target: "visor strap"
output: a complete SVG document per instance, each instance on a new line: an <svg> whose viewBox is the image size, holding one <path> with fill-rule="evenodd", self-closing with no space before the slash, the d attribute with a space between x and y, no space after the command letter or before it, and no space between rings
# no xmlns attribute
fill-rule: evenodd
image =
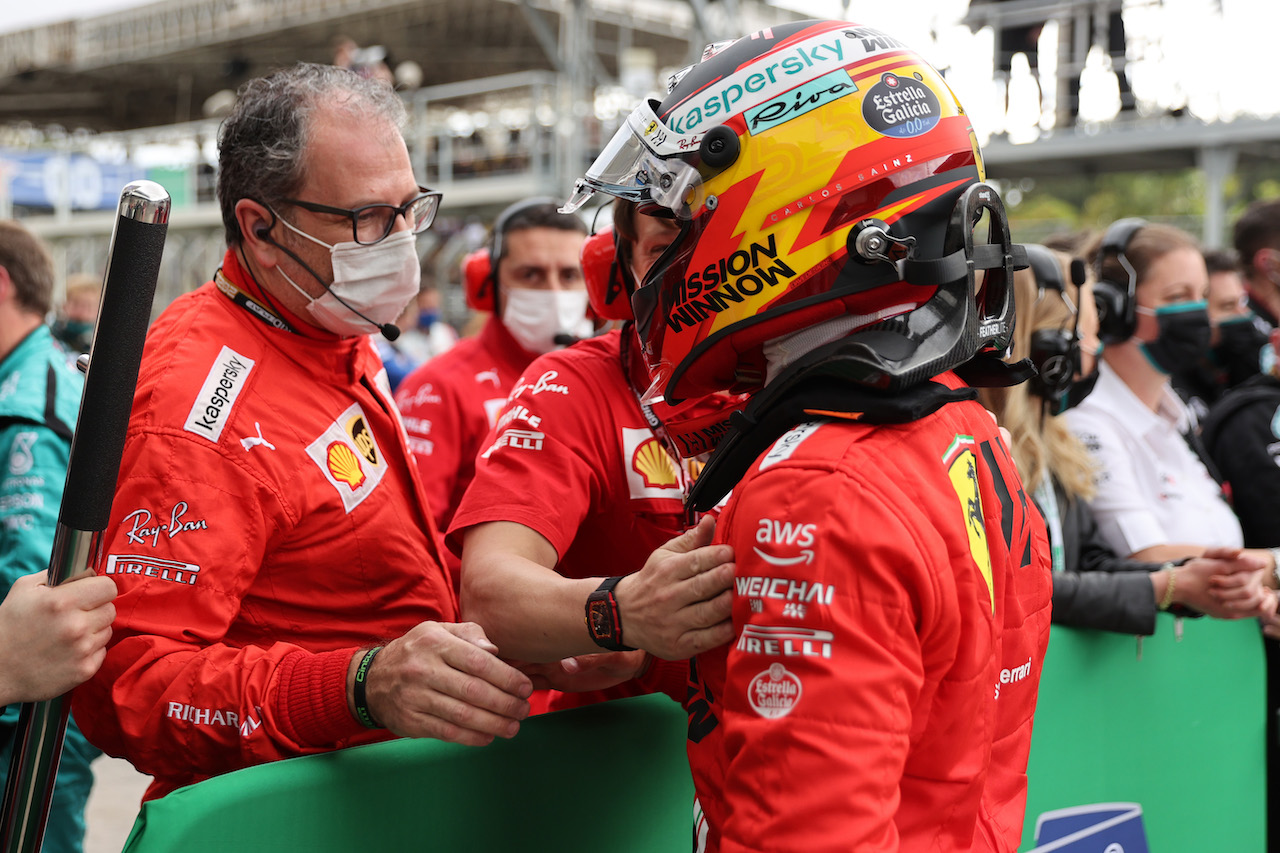
<svg viewBox="0 0 1280 853"><path fill-rule="evenodd" d="M968 261L963 250L959 250L941 258L931 259L908 258L902 261L902 277L904 281L920 286L948 284L966 276L969 270Z"/></svg>
<svg viewBox="0 0 1280 853"><path fill-rule="evenodd" d="M901 262L903 280L916 285L938 285L950 283L968 275L969 262L962 249L941 258L931 259L908 258ZM975 245L972 250L973 269L987 270L1004 268L1007 255L1012 260L1014 269L1025 268L1028 262L1024 245L1014 244L1008 247L995 243Z"/></svg>

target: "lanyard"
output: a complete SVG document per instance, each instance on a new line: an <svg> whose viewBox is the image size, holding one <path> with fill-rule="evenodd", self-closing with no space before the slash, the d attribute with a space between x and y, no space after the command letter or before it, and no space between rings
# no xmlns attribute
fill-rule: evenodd
<svg viewBox="0 0 1280 853"><path fill-rule="evenodd" d="M628 385L632 392L651 432L673 461L686 509L686 523L691 526L697 522L699 516L689 503L688 499L697 471L702 467L692 460L684 459L675 446L669 432L648 403L643 401L641 393L632 380L631 328L623 326L620 343L622 366Z"/></svg>
<svg viewBox="0 0 1280 853"><path fill-rule="evenodd" d="M226 277L221 268L216 271L214 278L215 283L219 290L236 304L247 311L253 316L262 322L277 329L297 333L295 329L286 321L271 310L250 296Z"/></svg>
<svg viewBox="0 0 1280 853"><path fill-rule="evenodd" d="M1035 501L1040 505L1048 527L1051 549L1053 572L1065 571L1065 558L1061 520L1056 494L1050 474L1046 471L1034 493Z"/></svg>

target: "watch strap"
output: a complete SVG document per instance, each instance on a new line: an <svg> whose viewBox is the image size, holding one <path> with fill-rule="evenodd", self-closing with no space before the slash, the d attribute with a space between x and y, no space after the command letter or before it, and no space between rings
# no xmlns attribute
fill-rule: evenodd
<svg viewBox="0 0 1280 853"><path fill-rule="evenodd" d="M622 626L619 609L613 590L623 576L614 576L605 579L588 597L585 610L585 619L589 634L597 645L610 651L631 651L635 649L623 644Z"/></svg>

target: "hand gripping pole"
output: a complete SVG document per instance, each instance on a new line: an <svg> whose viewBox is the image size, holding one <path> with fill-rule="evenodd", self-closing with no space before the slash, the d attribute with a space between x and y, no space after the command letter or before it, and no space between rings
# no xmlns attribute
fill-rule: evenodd
<svg viewBox="0 0 1280 853"><path fill-rule="evenodd" d="M123 188L111 242L99 311L48 572L50 586L88 575L108 522L161 261L171 205L169 194L155 182L137 180ZM48 701L24 704L15 734L13 753L0 816L0 849L5 853L35 853L41 848L70 706L68 694Z"/></svg>

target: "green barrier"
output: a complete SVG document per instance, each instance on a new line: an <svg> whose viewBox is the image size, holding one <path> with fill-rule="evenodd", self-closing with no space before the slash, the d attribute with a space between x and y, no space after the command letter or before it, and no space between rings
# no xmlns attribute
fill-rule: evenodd
<svg viewBox="0 0 1280 853"><path fill-rule="evenodd" d="M684 755L686 714L665 696L647 696L549 715L526 722L518 738L477 749L425 740L403 740L248 768L187 787L143 806L124 853L221 853L228 850L484 850L559 851L609 849L612 853L690 850L692 787ZM1042 678L1029 766L1030 783L1022 850L1034 848L1038 817L1053 812L1059 829L1040 849L1064 853L1216 851L1247 853L1265 850L1265 663L1256 623L1184 619L1182 641L1177 641L1173 617L1161 615L1156 635L1143 641L1140 659L1135 637L1054 627ZM1113 804L1110 810L1078 810L1096 804Z"/></svg>
<svg viewBox="0 0 1280 853"><path fill-rule="evenodd" d="M1028 773L1030 782L1022 849L1034 848L1037 819L1046 812L1102 803L1139 805L1147 844L1152 851L1228 851L1246 853L1265 851L1265 702L1266 670L1260 631L1255 621L1182 620L1183 638L1177 641L1173 616L1160 615L1156 635L1142 640L1140 659L1136 637L1054 626L1042 675ZM1087 829L1090 819L1074 817L1073 836L1043 848L1062 852L1146 849L1103 836L1116 833L1125 816L1116 808L1111 828L1093 834Z"/></svg>
<svg viewBox="0 0 1280 853"><path fill-rule="evenodd" d="M524 853L573 850L682 851L691 848L693 790L684 750L687 717L677 704L662 695L633 698L527 720L517 738L477 749L427 740L401 740L272 763L218 776L144 805L125 847L126 853L225 853L230 850L393 851L518 850Z"/></svg>

